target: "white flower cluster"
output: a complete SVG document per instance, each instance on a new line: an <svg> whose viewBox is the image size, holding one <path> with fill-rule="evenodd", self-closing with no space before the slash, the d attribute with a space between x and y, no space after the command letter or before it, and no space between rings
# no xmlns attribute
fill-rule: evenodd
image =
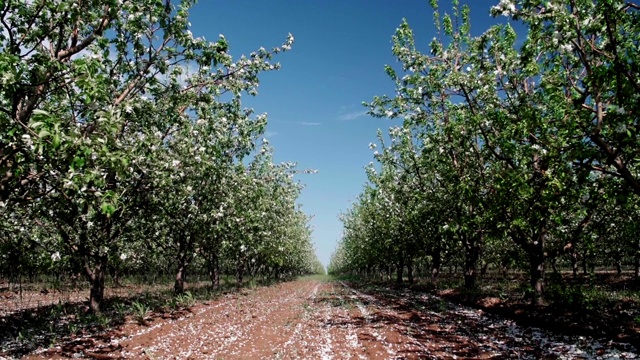
<svg viewBox="0 0 640 360"><path fill-rule="evenodd" d="M294 38L292 34L289 34L286 41L285 42L281 47L283 51L286 51L291 50L291 45L293 44L294 40Z"/></svg>
<svg viewBox="0 0 640 360"><path fill-rule="evenodd" d="M512 16L516 11L514 0L500 0L499 4L491 8L491 13L492 15L497 14L499 14L503 16Z"/></svg>

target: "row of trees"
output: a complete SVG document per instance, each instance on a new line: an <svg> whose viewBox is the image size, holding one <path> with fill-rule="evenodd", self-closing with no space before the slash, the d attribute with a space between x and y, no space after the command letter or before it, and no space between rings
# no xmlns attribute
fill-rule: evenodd
<svg viewBox="0 0 640 360"><path fill-rule="evenodd" d="M374 155L379 164L367 168L369 182L355 204L343 217L345 233L330 263L331 273L380 273L396 269L400 281L406 268L412 281L413 267L429 262L434 278L443 263L461 259L466 288L474 286L480 264L507 265L519 260L527 265L534 302L543 299L545 265L564 259L577 270L578 262L619 263L634 258L637 275L640 271L640 239L636 220L640 214L640 127L640 79L639 74L640 6L621 0L526 1L502 0L490 10L493 16L503 15L523 23L528 33L523 43L509 23L493 26L478 36L470 36L469 9L453 1L452 14L440 14L437 1L431 1L438 35L430 44L428 54L417 49L410 26L403 21L393 38L393 53L403 68L385 67L396 86L395 97L376 97L369 105L373 116L401 119L403 124L377 136L382 149Z"/></svg>
<svg viewBox="0 0 640 360"><path fill-rule="evenodd" d="M246 272L276 275L322 271L311 244L308 219L295 203L302 186L294 180L295 164L274 164L268 141L258 141L267 123L266 115L255 115L241 104L242 94L257 95L259 73L280 68L272 59L275 54L290 49L293 39L290 35L282 46L233 59L224 36L213 42L194 37L189 30L188 11L195 1L183 0L176 6L169 0L44 1L5 0L0 12L0 239L2 272L9 275L59 270L66 267L82 270L91 283L90 306L99 312L108 271L153 271L171 266L175 272L175 291L182 292L187 267L196 261L209 269L214 285L218 284L220 268L233 271L240 282Z"/></svg>

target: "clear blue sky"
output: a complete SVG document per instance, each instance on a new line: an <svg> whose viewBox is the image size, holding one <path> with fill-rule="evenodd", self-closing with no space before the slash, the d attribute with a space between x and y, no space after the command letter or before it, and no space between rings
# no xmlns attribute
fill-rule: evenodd
<svg viewBox="0 0 640 360"><path fill-rule="evenodd" d="M417 45L425 50L436 32L432 24L432 11L427 0L289 0L201 0L191 11L190 19L194 36L204 36L213 42L223 33L229 43L231 55L248 54L262 46L268 49L284 42L289 32L296 37L292 50L275 56L283 67L279 71L262 74L258 97L245 97L245 106L254 108L257 113L268 112L267 136L274 147L276 161L296 161L301 169L312 168L320 172L298 178L307 185L299 201L307 214L312 215L313 238L320 260L326 265L341 235L342 225L338 218L340 213L347 210L366 182L364 167L374 158L368 144L376 141L376 130L399 124L394 121L369 117L361 103L372 99L376 95L394 95L394 84L384 72L384 65L397 63L391 53L391 37L404 17L415 32ZM489 17L489 8L499 1L479 0L460 1L471 5L472 33L480 33L497 20ZM441 11L450 11L449 1L441 1Z"/></svg>

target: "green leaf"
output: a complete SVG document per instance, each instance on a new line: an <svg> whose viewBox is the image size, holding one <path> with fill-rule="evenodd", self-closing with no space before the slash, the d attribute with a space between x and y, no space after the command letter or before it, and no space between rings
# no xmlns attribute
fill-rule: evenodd
<svg viewBox="0 0 640 360"><path fill-rule="evenodd" d="M48 130L44 129L42 130L38 133L38 137L43 138L51 135L51 134Z"/></svg>
<svg viewBox="0 0 640 360"><path fill-rule="evenodd" d="M116 211L116 207L112 204L107 202L103 202L101 206L102 213L108 216L108 217L112 216L115 212Z"/></svg>
<svg viewBox="0 0 640 360"><path fill-rule="evenodd" d="M34 109L33 111L33 115L44 116L49 117L51 116L49 112L39 109Z"/></svg>
<svg viewBox="0 0 640 360"><path fill-rule="evenodd" d="M60 147L61 141L59 134L55 134L53 137L52 142L52 146L56 149Z"/></svg>

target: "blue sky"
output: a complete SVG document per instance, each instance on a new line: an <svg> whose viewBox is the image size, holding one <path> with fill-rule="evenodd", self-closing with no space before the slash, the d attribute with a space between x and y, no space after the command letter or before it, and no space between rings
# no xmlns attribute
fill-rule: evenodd
<svg viewBox="0 0 640 360"><path fill-rule="evenodd" d="M397 120L370 118L361 104L377 95L394 95L394 84L384 72L384 65L397 63L391 53L391 37L403 19L407 19L415 34L418 46L425 49L436 33L432 23L432 11L427 0L236 0L201 0L191 11L190 19L194 36L204 36L213 42L223 33L229 43L231 55L248 54L262 46L268 49L284 42L288 33L294 34L295 40L291 51L277 55L276 60L282 64L282 70L262 74L258 97L245 97L245 106L254 108L257 113L268 112L267 136L274 147L276 161L296 161L301 169L308 168L317 169L319 173L298 178L306 185L299 201L307 214L312 215L313 238L320 260L326 265L341 235L342 225L338 218L339 214L348 209L367 181L364 168L374 158L368 143L375 142L377 129L385 129L398 124ZM472 33L480 33L497 20L489 17L489 8L499 1L470 0ZM441 11L448 11L450 6L448 1L441 1Z"/></svg>

